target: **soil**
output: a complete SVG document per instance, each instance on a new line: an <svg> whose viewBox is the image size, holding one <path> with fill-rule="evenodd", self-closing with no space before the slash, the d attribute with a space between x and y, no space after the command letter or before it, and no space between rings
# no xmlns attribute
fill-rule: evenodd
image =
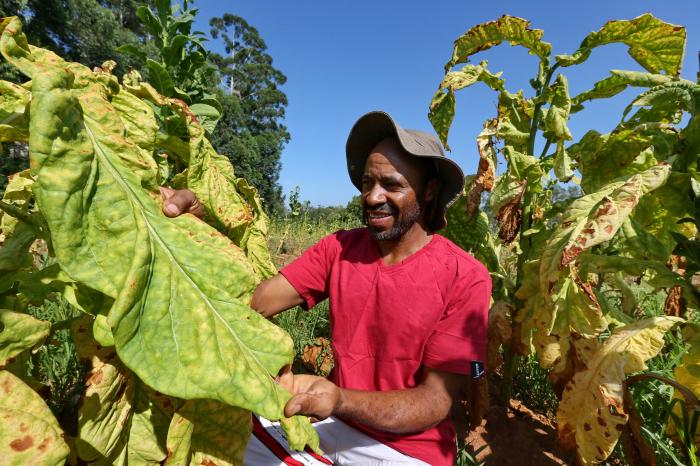
<svg viewBox="0 0 700 466"><path fill-rule="evenodd" d="M575 461L572 453L561 449L557 444L557 436L556 427L553 421L532 411L516 400L511 400L510 409L506 411L503 407L493 406L487 410L484 420L466 436L466 443L472 452L477 451L482 447L486 447L477 455L477 460L488 466L524 466L533 465L540 466L573 465Z"/></svg>

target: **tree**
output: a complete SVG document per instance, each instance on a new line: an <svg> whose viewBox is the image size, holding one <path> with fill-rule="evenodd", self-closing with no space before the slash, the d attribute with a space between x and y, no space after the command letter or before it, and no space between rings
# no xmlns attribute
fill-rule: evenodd
<svg viewBox="0 0 700 466"><path fill-rule="evenodd" d="M221 101L223 109L223 116L212 136L212 142L219 153L229 156L237 175L246 178L257 188L269 213L283 211L282 192L278 182L281 166L279 161L283 146L291 139L287 129L280 121L284 118L287 101L286 95L278 88L286 82L286 76L272 65L273 59L266 51L267 47L258 31L241 17L228 13L210 20L212 39L223 39L227 56L212 53L209 58L217 66L225 88Z"/></svg>

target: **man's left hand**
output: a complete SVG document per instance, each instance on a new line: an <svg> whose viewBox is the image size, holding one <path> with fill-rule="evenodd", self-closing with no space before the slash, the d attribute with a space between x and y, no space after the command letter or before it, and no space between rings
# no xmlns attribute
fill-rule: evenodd
<svg viewBox="0 0 700 466"><path fill-rule="evenodd" d="M285 407L285 415L289 417L293 415L303 415L322 420L332 415L341 403L342 393L340 388L325 378L317 376L300 374L301 375L293 375L290 372L280 375L279 383L294 395L287 403Z"/></svg>

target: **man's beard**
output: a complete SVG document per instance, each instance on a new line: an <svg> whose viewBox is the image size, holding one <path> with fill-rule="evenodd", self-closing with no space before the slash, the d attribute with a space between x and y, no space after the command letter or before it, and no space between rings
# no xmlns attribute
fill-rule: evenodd
<svg viewBox="0 0 700 466"><path fill-rule="evenodd" d="M403 215L399 216L398 208L385 202L381 207L370 209L374 212L388 213L394 217L395 222L391 229L384 231L375 230L368 222L368 210L367 206L363 206L363 219L364 223L368 228L375 240L380 241L394 241L400 239L420 218L422 211L420 204L415 202L403 212Z"/></svg>

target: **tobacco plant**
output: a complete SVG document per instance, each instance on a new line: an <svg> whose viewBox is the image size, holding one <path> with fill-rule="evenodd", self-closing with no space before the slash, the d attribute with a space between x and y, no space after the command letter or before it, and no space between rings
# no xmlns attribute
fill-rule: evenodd
<svg viewBox="0 0 700 466"><path fill-rule="evenodd" d="M293 448L318 448L318 437L306 417L283 418L283 406L291 395L276 384L272 377L293 359L293 343L287 334L248 307L256 283L275 273L266 244L267 220L256 192L244 179L236 178L227 158L214 152L198 119L182 100L164 96L133 72L120 81L111 74L112 62L92 71L81 64L66 62L52 52L28 45L17 17L0 21L0 54L31 80L21 85L0 81L0 140L29 142L30 169L12 176L0 204L3 241L0 256L0 450L4 464L61 464L66 461L104 464L240 464L251 426L250 411L282 422ZM39 395L41 384L27 375L28 353L47 342L54 330L71 325L79 356L91 364L79 413L77 438L66 436ZM170 220L161 213L160 185L191 188L206 208L205 222L187 214ZM26 314L28 304L38 304L59 293L82 312L82 317L53 325ZM35 248L43 248L47 264L37 264ZM177 160L184 169L173 174L171 160Z"/></svg>
<svg viewBox="0 0 700 466"><path fill-rule="evenodd" d="M611 453L630 417L623 404L623 382L629 374L645 370L647 361L662 350L665 333L686 321L697 308L699 295L693 278L698 268L690 266L697 227L686 219L695 217L694 199L700 194L697 166L700 149L700 85L679 77L686 39L685 29L646 14L631 20L612 21L586 36L574 54L551 56L551 45L542 40L543 31L530 28L527 20L509 16L475 26L457 39L443 79L430 105L429 119L446 147L455 111L455 92L481 81L498 94L497 114L486 122L476 141L480 158L477 174L469 176L464 199L448 213L447 234L489 266L494 282L494 302L490 315L490 360L494 365L502 342L505 398L509 397L508 386L518 357L535 352L560 398L557 416L560 444L575 449L580 464L602 463ZM525 47L538 61L538 74L530 81L533 93L508 91L500 73L491 73L485 60L478 64L467 63L471 56L504 42ZM598 46L622 42L643 70L613 70L586 92L571 96L564 70L584 62ZM619 124L606 135L590 129L576 142L567 122L591 100L609 98L632 86L644 90L623 112ZM633 289L656 290L667 295L664 315L638 319L643 313ZM689 338L692 348L676 369L677 381L698 393L696 342ZM558 202L551 200L554 186L580 185L582 196ZM479 211L483 192L489 192L488 202L498 224L491 227L487 214ZM610 296L619 297L620 305L611 304ZM682 251L675 250L680 243L687 245Z"/></svg>

